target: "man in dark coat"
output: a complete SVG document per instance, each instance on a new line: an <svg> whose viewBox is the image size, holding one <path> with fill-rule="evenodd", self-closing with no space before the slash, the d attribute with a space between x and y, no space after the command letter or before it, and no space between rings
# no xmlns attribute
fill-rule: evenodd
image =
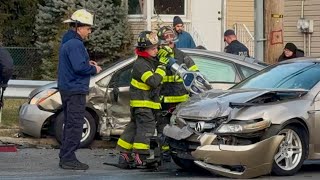
<svg viewBox="0 0 320 180"><path fill-rule="evenodd" d="M58 82L58 87L61 97L64 116L64 126L62 144L59 155L60 160L59 165L62 169L84 170L89 169L88 165L80 162L77 158L75 152L79 147L82 136L86 103L86 96L89 92L90 76L100 72L102 68L94 62L90 60L87 50L84 45L83 40L87 38L91 32L91 27L93 24L93 15L84 9L80 9L73 13L70 19L63 22L70 23L70 29L64 34L59 51Z"/></svg>
<svg viewBox="0 0 320 180"><path fill-rule="evenodd" d="M227 53L229 53L241 56L249 57L249 51L247 47L243 44L237 40L237 36L236 36L234 31L232 29L228 29L230 30L225 31L224 36L224 41L229 45L227 46L226 46L224 51Z"/></svg>
<svg viewBox="0 0 320 180"><path fill-rule="evenodd" d="M11 77L13 73L13 60L8 50L3 47L2 48L0 43L0 82L2 87L6 87L8 82Z"/></svg>
<svg viewBox="0 0 320 180"><path fill-rule="evenodd" d="M7 49L3 48L0 43L0 89L1 93L0 104L0 110L3 106L3 94L7 86L8 82L11 77L13 73L13 60L10 54Z"/></svg>

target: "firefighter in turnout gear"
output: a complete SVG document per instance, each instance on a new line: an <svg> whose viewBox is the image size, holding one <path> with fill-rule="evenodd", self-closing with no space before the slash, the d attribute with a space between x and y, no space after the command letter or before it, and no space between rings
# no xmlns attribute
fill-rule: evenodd
<svg viewBox="0 0 320 180"><path fill-rule="evenodd" d="M127 126L117 143L117 148L120 152L118 167L125 168L129 168L133 166L149 166L146 164L155 162L150 156L150 138L155 134L156 124L156 113L161 109L160 96L160 92L161 84L166 73L166 68L170 68L171 65L175 63L174 59L168 59L167 57L163 57L158 60L156 57L157 55L159 42L156 32L144 31L140 33L138 38L135 52L138 56L133 66L130 90L131 121Z"/></svg>
<svg viewBox="0 0 320 180"><path fill-rule="evenodd" d="M167 113L174 110L175 106L180 103L188 100L189 96L189 92L185 88L183 84L183 80L177 75L167 68L166 71L166 77L165 75L162 82L163 82L160 93L162 100L162 112L157 119L157 128L158 136L163 139L162 134L164 126L170 122L171 113ZM198 67L195 65L194 61L183 52L175 47L174 43L177 39L176 33L171 27L167 26L162 26L158 31L158 36L160 43L158 54L158 58L171 57L175 59L177 64L182 65L180 64L185 64L189 71L198 71ZM163 141L162 150L164 152L169 151L169 146L166 145L165 140L161 140ZM165 159L166 154L167 153L162 153Z"/></svg>

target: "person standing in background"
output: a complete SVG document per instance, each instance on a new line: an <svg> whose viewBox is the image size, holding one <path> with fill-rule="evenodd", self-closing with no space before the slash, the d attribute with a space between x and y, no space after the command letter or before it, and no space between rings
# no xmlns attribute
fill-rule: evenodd
<svg viewBox="0 0 320 180"><path fill-rule="evenodd" d="M299 49L292 43L287 43L284 48L283 51L283 52L278 59L278 63L279 62L290 59L294 58L303 57L304 57L304 51Z"/></svg>
<svg viewBox="0 0 320 180"><path fill-rule="evenodd" d="M173 19L173 27L175 31L177 34L177 42L175 42L175 47L178 48L196 48L195 42L194 41L192 37L188 32L184 31L184 24L182 20L179 16L175 16Z"/></svg>
<svg viewBox="0 0 320 180"><path fill-rule="evenodd" d="M227 53L233 54L241 56L250 57L249 55L249 51L247 47L243 44L237 40L237 36L235 34L234 30L230 29L229 29L225 31L224 36L224 41L229 45L225 47L224 51Z"/></svg>

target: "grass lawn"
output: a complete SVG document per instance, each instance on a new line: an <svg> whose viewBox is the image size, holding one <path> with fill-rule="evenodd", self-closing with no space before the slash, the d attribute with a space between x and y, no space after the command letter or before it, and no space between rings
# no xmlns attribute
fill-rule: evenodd
<svg viewBox="0 0 320 180"><path fill-rule="evenodd" d="M18 128L19 124L18 120L19 108L24 102L27 102L27 99L4 99L4 106L2 110L2 119L1 121L0 128Z"/></svg>

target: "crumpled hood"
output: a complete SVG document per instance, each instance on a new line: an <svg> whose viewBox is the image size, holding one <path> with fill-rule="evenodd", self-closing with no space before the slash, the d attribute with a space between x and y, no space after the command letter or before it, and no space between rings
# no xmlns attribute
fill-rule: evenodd
<svg viewBox="0 0 320 180"><path fill-rule="evenodd" d="M290 90L268 89L232 89L230 90L212 90L196 95L192 97L186 102L179 105L174 113L179 117L188 119L209 120L219 117L227 116L232 109L230 106L230 102L235 103L246 103L250 102L257 105L260 103L254 102L254 99L261 97L268 94L276 94L279 96L280 93L287 95L283 97L290 98L297 98L309 91L303 90ZM288 94L292 94L289 97Z"/></svg>

